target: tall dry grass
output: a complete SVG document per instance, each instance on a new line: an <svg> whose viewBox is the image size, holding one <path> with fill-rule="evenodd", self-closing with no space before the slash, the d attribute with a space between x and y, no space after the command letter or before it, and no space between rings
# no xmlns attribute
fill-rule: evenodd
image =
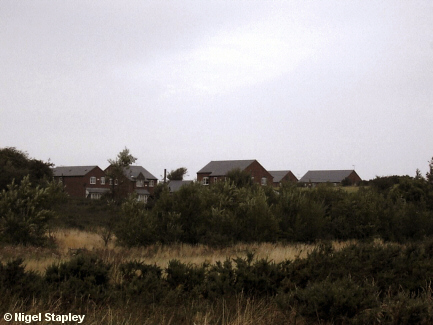
<svg viewBox="0 0 433 325"><path fill-rule="evenodd" d="M304 258L315 248L317 244L300 244L264 243L237 244L229 247L215 248L203 245L176 244L170 245L162 245L156 244L140 248L127 248L115 246L115 238L106 247L102 238L97 232L91 232L72 229L55 230L51 235L56 245L51 248L40 248L17 246L10 246L0 247L0 261L5 261L19 257L23 258L26 265L26 269L44 273L46 268L53 263L67 261L72 257L76 249L80 249L96 253L107 262L121 263L130 260L136 260L151 264L155 264L163 268L167 266L170 260L177 259L183 263L200 264L205 262L213 264L218 261L238 257L244 257L252 251L257 259L266 259L277 262L296 259L297 257ZM334 248L340 249L354 242L352 240L347 242L333 242Z"/></svg>
<svg viewBox="0 0 433 325"><path fill-rule="evenodd" d="M188 302L181 306L161 306L155 305L151 306L141 305L139 309L132 301L122 306L104 306L92 304L86 304L82 308L70 307L73 314L86 315L83 324L90 325L151 325L155 324L166 325L200 324L201 325L222 324L226 325L291 324L291 315L283 312L271 301L264 299L254 299L240 295L227 301L225 299L212 303L197 301ZM9 306L3 306L7 312L12 314L24 312L27 316L42 313L42 321L37 324L53 324L45 320L45 313L52 313L60 315L69 313L61 307L60 299L47 302L33 300L30 306L25 306L18 300L10 302ZM0 325L5 325L16 322L6 322L1 316Z"/></svg>

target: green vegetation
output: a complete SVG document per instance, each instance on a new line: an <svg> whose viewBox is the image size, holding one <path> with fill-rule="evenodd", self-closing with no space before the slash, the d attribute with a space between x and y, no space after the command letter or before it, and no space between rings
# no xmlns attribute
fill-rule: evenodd
<svg viewBox="0 0 433 325"><path fill-rule="evenodd" d="M35 303L48 309L55 300L58 312L80 312L92 305L95 310L108 309L114 311L122 324L146 323L149 318L160 317L157 323L170 324L193 324L195 316L208 310L213 310L208 316L208 324L230 323L231 319L221 319L223 310L233 316L233 308L244 309L251 300L265 305L267 312L273 310L273 322L283 324L292 323L313 324L429 324L433 319L431 280L433 275L433 241L406 245L359 243L336 251L327 243L320 245L305 258L298 258L277 263L266 259L255 259L252 253L243 258L239 257L211 264L205 263L198 265L186 264L174 259L164 268L138 261L120 262L108 262L89 253L83 253L66 262L55 263L47 268L45 275L25 270L21 260L14 260L5 264L0 263L1 299L1 312L10 312L13 304L21 306L21 312L27 312ZM253 311L253 323L263 324L263 308ZM221 301L234 302L226 306L221 305ZM148 314L139 314L138 310L147 310ZM136 321L128 321L132 317L136 317ZM97 320L100 325L106 322Z"/></svg>
<svg viewBox="0 0 433 325"><path fill-rule="evenodd" d="M270 187L265 187L245 182L246 178L238 171L233 171L233 180L218 183L206 187L196 183L183 186L178 192L170 193L162 186L154 200L146 209L142 204L134 203L132 197L123 203L115 234L122 241L125 236L130 247L156 243L167 244L177 242L223 246L239 242L312 242L320 240L372 240L376 238L399 242L419 240L433 236L433 186L424 178L414 178L407 176L396 176L373 179L367 186L360 186L357 191L347 191L345 187L319 186L313 189L302 189L290 184L285 184L276 191ZM143 235L128 236L142 231Z"/></svg>
<svg viewBox="0 0 433 325"><path fill-rule="evenodd" d="M180 167L179 169L173 170L167 175L167 179L171 181L172 180L183 180L184 175L187 173L187 168L183 167Z"/></svg>
<svg viewBox="0 0 433 325"><path fill-rule="evenodd" d="M44 245L47 241L47 236L48 223L56 215L52 209L54 202L58 202L64 199L61 186L60 184L53 182L47 183L45 187L32 187L29 180L29 176L25 176L19 185L15 184L15 180L4 190L0 194L0 241L9 244L38 245Z"/></svg>
<svg viewBox="0 0 433 325"><path fill-rule="evenodd" d="M0 241L2 245L47 245L49 227L82 229L97 231L105 243L105 254L83 251L75 257L53 263L40 273L27 270L21 258L0 262L0 308L3 313L41 311L86 313L93 324L265 324L430 324L433 319L433 309L431 283L433 276L433 159L429 163L430 170L424 178L418 170L415 177L403 176L378 177L355 189L325 185L314 188L300 188L292 184L284 184L278 190L252 183L249 175L239 170L231 171L226 180L208 186L192 183L171 194L165 185L158 186L154 199L146 205L119 191L99 201L64 199L60 184L49 182L45 173L33 173L25 163L32 160L14 149L0 151L0 164L6 152L11 157L2 161L6 172L2 179L12 179L0 194ZM136 260L112 259L107 246L114 232L116 244L130 249L174 244L205 245L210 250L242 243L317 243L317 248L305 256L277 262L267 259L255 259L253 253L220 261L192 264L173 259L163 267ZM121 170L136 159L126 149L112 162L111 177L121 180ZM329 242L355 240L356 244L336 251Z"/></svg>
<svg viewBox="0 0 433 325"><path fill-rule="evenodd" d="M29 158L27 153L20 151L13 147L8 147L4 148L0 148L0 191L6 190L8 185L14 180L17 185L28 174L30 183L34 185L42 185L46 180L50 180L53 176L51 168L53 164L42 162L44 161Z"/></svg>

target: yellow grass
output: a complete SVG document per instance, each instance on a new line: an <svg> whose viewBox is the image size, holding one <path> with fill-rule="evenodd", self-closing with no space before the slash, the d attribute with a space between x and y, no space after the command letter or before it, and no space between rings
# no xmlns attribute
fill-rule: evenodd
<svg viewBox="0 0 433 325"><path fill-rule="evenodd" d="M229 258L245 257L248 252L253 252L256 259L266 259L278 262L286 260L293 260L298 257L304 258L315 248L316 244L290 244L286 245L278 243L237 244L226 248L213 248L203 245L175 244L166 246L157 244L142 248L130 248L116 247L113 239L106 248L102 239L97 233L71 229L69 230L58 230L53 233L57 248L5 247L0 248L0 260L4 262L13 258L22 257L28 270L44 273L47 267L53 263L67 261L72 257L76 249L82 249L95 253L108 262L115 262L119 263L131 260L136 260L151 264L155 264L163 268L167 266L170 260L177 259L183 263L200 264L206 262L213 264L218 261L223 261ZM340 249L352 243L348 242L333 242L334 249Z"/></svg>

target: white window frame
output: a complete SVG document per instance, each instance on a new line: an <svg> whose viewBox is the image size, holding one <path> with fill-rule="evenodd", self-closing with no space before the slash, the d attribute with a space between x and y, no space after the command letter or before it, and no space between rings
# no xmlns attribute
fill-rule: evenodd
<svg viewBox="0 0 433 325"><path fill-rule="evenodd" d="M144 187L144 180L140 179L139 178L136 182L136 187Z"/></svg>
<svg viewBox="0 0 433 325"><path fill-rule="evenodd" d="M202 181L202 185L207 185L205 186L209 185L209 177L203 177Z"/></svg>
<svg viewBox="0 0 433 325"><path fill-rule="evenodd" d="M94 185L95 183L96 185L96 177L92 176L91 178L90 176L90 184Z"/></svg>
<svg viewBox="0 0 433 325"><path fill-rule="evenodd" d="M113 185L113 179L110 178L109 181L109 185Z"/></svg>
<svg viewBox="0 0 433 325"><path fill-rule="evenodd" d="M266 177L262 177L261 180L261 185L263 186L267 185L267 178Z"/></svg>
<svg viewBox="0 0 433 325"><path fill-rule="evenodd" d="M100 199L102 195L99 193L90 193L90 199Z"/></svg>
<svg viewBox="0 0 433 325"><path fill-rule="evenodd" d="M154 180L149 180L149 187L154 187Z"/></svg>
<svg viewBox="0 0 433 325"><path fill-rule="evenodd" d="M101 177L100 181L101 183L101 185L105 185L105 177Z"/></svg>
<svg viewBox="0 0 433 325"><path fill-rule="evenodd" d="M114 185L118 185L118 179L115 179L114 181Z"/></svg>

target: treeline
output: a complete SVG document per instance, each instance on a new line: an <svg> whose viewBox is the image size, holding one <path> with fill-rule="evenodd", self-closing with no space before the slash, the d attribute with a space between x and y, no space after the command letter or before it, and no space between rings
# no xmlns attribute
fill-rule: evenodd
<svg viewBox="0 0 433 325"><path fill-rule="evenodd" d="M313 189L297 187L286 183L278 190L249 183L242 171L234 171L228 181L208 186L193 183L182 187L176 193L169 193L167 187L161 184L153 201L146 206L131 197L124 202L116 216L115 233L120 244L128 246L140 246L159 242L165 244L180 242L193 244L226 245L239 241L246 242L311 242L319 240L341 240L354 239L365 240L379 238L389 241L419 240L433 235L433 184L426 178L404 176L378 177L355 191L347 191L343 188L330 185L319 186Z"/></svg>
<svg viewBox="0 0 433 325"><path fill-rule="evenodd" d="M243 297L264 301L268 305L276 306L280 312L279 323L362 324L428 324L433 321L431 292L431 280L433 276L433 241L403 246L394 244L382 245L360 243L335 252L330 244L323 244L306 257L278 263L264 259L258 261L251 252L245 259L240 257L210 264L192 265L173 260L164 268L136 261L115 264L107 262L93 255L80 255L68 261L54 264L48 267L44 275L25 270L20 259L0 265L0 292L1 312L10 312L14 305L19 305L21 313L38 301L39 306L49 306L55 301L57 310L76 313L90 305L99 308L122 309L124 321L140 310L152 311L176 308L172 315L164 315L177 324L193 324L192 318L195 314L219 307L222 300L236 302L225 307L226 314ZM186 315L181 312L189 306L195 306L194 312ZM214 324L225 323L221 319ZM216 313L224 312L224 307Z"/></svg>
<svg viewBox="0 0 433 325"><path fill-rule="evenodd" d="M312 242L320 240L345 240L349 239L368 240L379 238L388 241L422 240L433 235L433 158L429 165L429 171L424 178L418 170L415 177L403 176L377 177L361 186L355 191L346 191L344 187L325 185L314 188L300 188L290 183L285 184L277 190L269 186L262 186L252 183L250 174L240 170L233 170L227 176L227 180L207 187L195 182L184 186L174 193L170 193L167 184L159 184L152 199L146 204L137 201L136 197L117 197L109 194L99 202L91 205L92 210L83 218L94 219L97 214L102 223L93 226L104 228L104 241L108 242L114 232L118 244L126 246L144 246L156 243L168 244L180 242L189 244L230 245L236 242ZM0 191L0 243L40 245L46 243L48 227L56 224L53 220L67 217L67 225L78 225L83 216L78 206L65 201L65 196L59 183L54 183L50 177L50 164L28 158L26 154L12 148L0 149L0 165L3 179L11 181ZM119 170L135 159L126 148L118 157Z"/></svg>

